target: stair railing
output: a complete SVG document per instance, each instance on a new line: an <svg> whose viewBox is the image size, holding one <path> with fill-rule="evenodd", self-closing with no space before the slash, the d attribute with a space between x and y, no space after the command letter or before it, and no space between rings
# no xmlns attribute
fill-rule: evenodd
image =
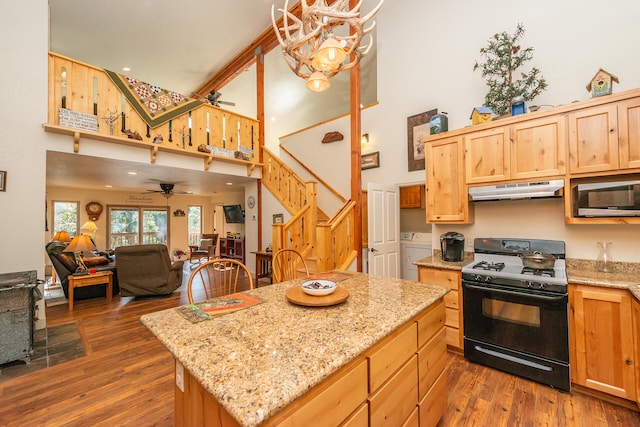
<svg viewBox="0 0 640 427"><path fill-rule="evenodd" d="M306 260L315 253L317 260L317 272L335 269L348 269L357 256L354 228L355 220L355 201L346 201L334 216L325 223L318 223L317 186L315 182L305 182L277 157L267 149L263 147L263 161L264 165L262 182L292 215L291 219L285 223L272 224L272 239L273 251L286 248L298 250Z"/></svg>
<svg viewBox="0 0 640 427"><path fill-rule="evenodd" d="M280 223L272 225L273 251L275 252L280 249L294 249L300 253L305 258L310 256L315 245L315 238L316 236L315 227L317 223L317 200L315 192L316 187L316 183L307 183L308 191L307 204L302 207L298 212L294 214L290 220L285 223Z"/></svg>
<svg viewBox="0 0 640 427"><path fill-rule="evenodd" d="M267 149L263 147L263 164L265 165L263 169L262 182L280 202L287 210L290 214L294 215L302 209L307 203L309 195L308 184L305 182L277 157Z"/></svg>
<svg viewBox="0 0 640 427"><path fill-rule="evenodd" d="M352 263L357 256L354 228L355 220L355 201L349 201L326 223L316 225L316 249L318 272L336 269L347 269Z"/></svg>

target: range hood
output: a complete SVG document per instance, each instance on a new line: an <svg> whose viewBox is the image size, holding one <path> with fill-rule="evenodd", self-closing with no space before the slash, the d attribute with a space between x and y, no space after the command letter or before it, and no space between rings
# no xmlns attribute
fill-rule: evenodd
<svg viewBox="0 0 640 427"><path fill-rule="evenodd" d="M485 186L469 187L468 191L469 195L473 201L502 200L508 200L532 198L553 197L561 197L564 184L563 180L559 179L557 180L550 180L530 182L502 184Z"/></svg>

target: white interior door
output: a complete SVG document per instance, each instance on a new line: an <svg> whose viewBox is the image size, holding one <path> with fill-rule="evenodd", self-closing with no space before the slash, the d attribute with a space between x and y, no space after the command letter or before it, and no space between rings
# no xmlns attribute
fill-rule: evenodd
<svg viewBox="0 0 640 427"><path fill-rule="evenodd" d="M399 191L398 186L369 183L367 187L368 195L368 244L369 248L368 259L369 274L397 278L401 278L400 265Z"/></svg>

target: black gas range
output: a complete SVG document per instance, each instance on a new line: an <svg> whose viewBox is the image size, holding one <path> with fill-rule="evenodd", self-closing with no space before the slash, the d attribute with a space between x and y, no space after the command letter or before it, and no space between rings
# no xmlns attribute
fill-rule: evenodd
<svg viewBox="0 0 640 427"><path fill-rule="evenodd" d="M568 320L568 290L565 259L565 244L561 241L548 240L499 238L474 239L474 261L462 267L462 276L465 355L469 360L496 368L565 390L570 390ZM540 268L525 267L522 256L538 252L549 258L553 257L551 265Z"/></svg>
<svg viewBox="0 0 640 427"><path fill-rule="evenodd" d="M567 282L565 256L565 245L563 241L541 240L490 239L474 239L474 261L462 267L462 279L466 280L507 286L522 289L541 290L556 293L567 293ZM540 269L524 265L522 256L533 252L537 252L550 255L556 258L553 267Z"/></svg>

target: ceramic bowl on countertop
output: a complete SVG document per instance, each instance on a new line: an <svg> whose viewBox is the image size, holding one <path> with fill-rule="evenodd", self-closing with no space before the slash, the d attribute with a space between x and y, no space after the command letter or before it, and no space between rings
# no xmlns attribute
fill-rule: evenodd
<svg viewBox="0 0 640 427"><path fill-rule="evenodd" d="M337 285L335 282L327 280L310 280L301 284L302 291L307 294L315 296L319 296L328 295L332 293L336 290Z"/></svg>

